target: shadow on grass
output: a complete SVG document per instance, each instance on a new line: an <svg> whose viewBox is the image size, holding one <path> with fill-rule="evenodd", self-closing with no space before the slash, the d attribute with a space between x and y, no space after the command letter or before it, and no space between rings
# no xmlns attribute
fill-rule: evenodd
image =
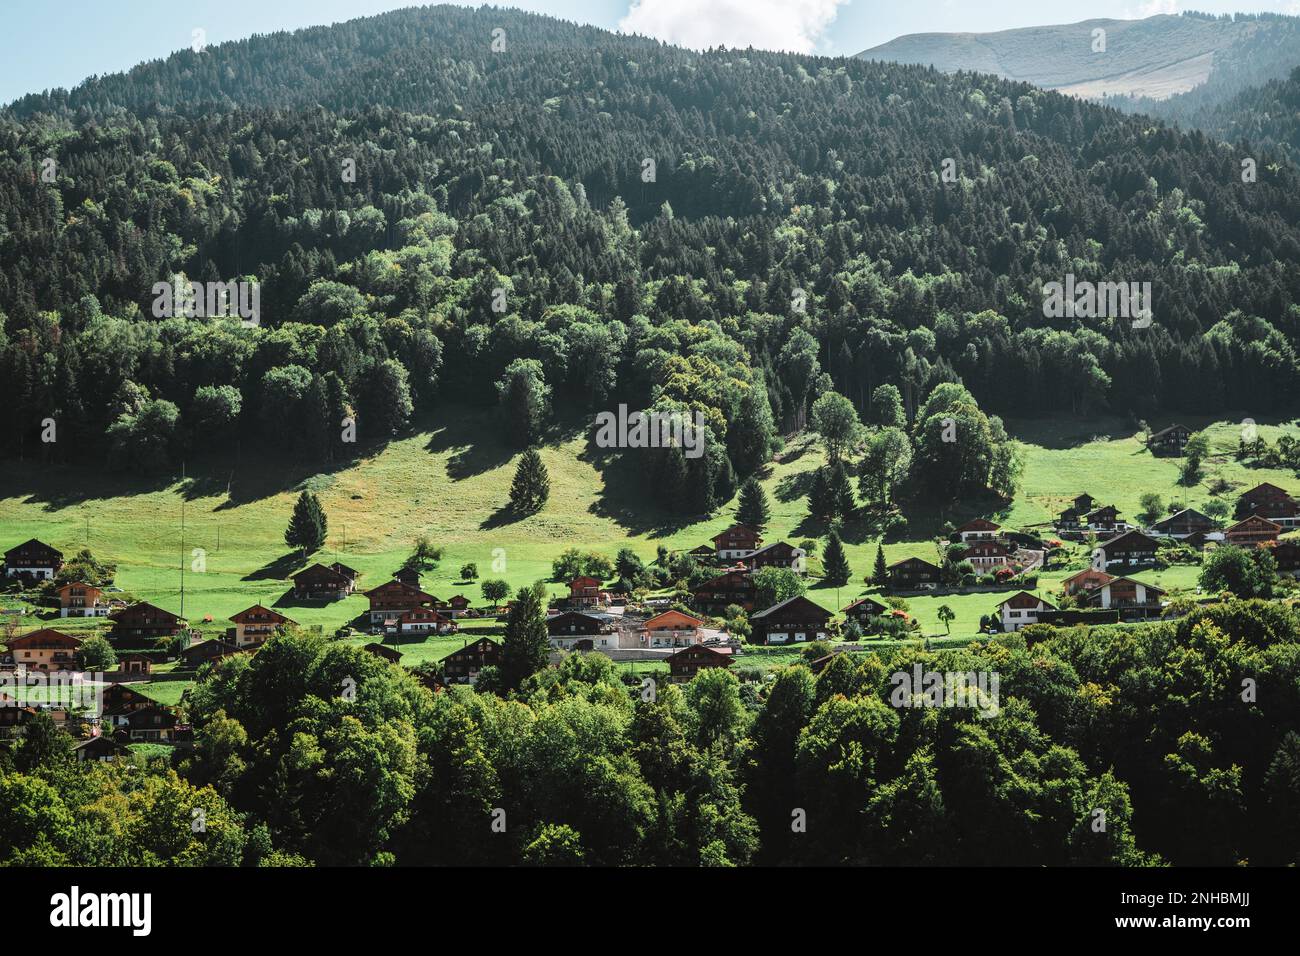
<svg viewBox="0 0 1300 956"><path fill-rule="evenodd" d="M242 580L246 581L267 580L287 580L296 572L308 566L312 562L302 558L298 552L289 552L244 576Z"/></svg>

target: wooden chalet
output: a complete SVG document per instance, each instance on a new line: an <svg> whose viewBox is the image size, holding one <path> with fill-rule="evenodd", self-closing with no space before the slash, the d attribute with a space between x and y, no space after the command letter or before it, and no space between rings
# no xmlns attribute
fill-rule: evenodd
<svg viewBox="0 0 1300 956"><path fill-rule="evenodd" d="M363 645L362 650L394 664L399 664L403 654L398 649L386 645L382 643L370 643Z"/></svg>
<svg viewBox="0 0 1300 956"><path fill-rule="evenodd" d="M797 595L770 607L750 615L752 638L755 642L769 645L795 643L827 639L831 613L803 595Z"/></svg>
<svg viewBox="0 0 1300 956"><path fill-rule="evenodd" d="M968 560L977 571L986 573L996 568L1009 566L1012 558L1012 549L1001 541L994 539L974 539L968 545L963 560Z"/></svg>
<svg viewBox="0 0 1300 956"><path fill-rule="evenodd" d="M1089 567L1066 578L1062 583L1063 592L1067 595L1074 595L1084 592L1113 580L1115 577L1104 571Z"/></svg>
<svg viewBox="0 0 1300 956"><path fill-rule="evenodd" d="M453 595L447 602L440 602L436 605L436 609L441 613L452 618L459 618L467 615L470 608L470 600L466 597L462 595Z"/></svg>
<svg viewBox="0 0 1300 956"><path fill-rule="evenodd" d="M109 607L102 598L103 590L83 582L67 583L57 590L60 617L106 617L109 613Z"/></svg>
<svg viewBox="0 0 1300 956"><path fill-rule="evenodd" d="M682 647L697 643L704 638L701 630L705 622L699 618L674 609L669 609L646 620L642 626L643 640L648 647Z"/></svg>
<svg viewBox="0 0 1300 956"><path fill-rule="evenodd" d="M1279 523L1255 514L1227 528L1223 534L1227 544L1249 549L1255 548L1277 541L1284 529Z"/></svg>
<svg viewBox="0 0 1300 956"><path fill-rule="evenodd" d="M121 744L110 737L102 734L97 734L76 744L73 748L73 754L78 761L108 761L124 755L128 752Z"/></svg>
<svg viewBox="0 0 1300 956"><path fill-rule="evenodd" d="M296 624L293 620L269 608L257 604L231 616L230 619L235 625L233 633L235 647L242 648L259 646L277 634L285 625Z"/></svg>
<svg viewBox="0 0 1300 956"><path fill-rule="evenodd" d="M1147 440L1147 446L1155 455L1181 456L1192 433L1189 428L1181 424L1174 424L1155 433L1150 434Z"/></svg>
<svg viewBox="0 0 1300 956"><path fill-rule="evenodd" d="M908 591L936 589L941 583L941 569L932 563L916 557L909 557L888 566L890 589L897 591Z"/></svg>
<svg viewBox="0 0 1300 956"><path fill-rule="evenodd" d="M1083 517L1093 510L1095 502L1091 495L1084 493L1075 497L1070 506L1062 511L1058 517L1057 526L1066 529L1073 529L1081 525Z"/></svg>
<svg viewBox="0 0 1300 956"><path fill-rule="evenodd" d="M806 571L806 553L804 549L793 546L783 541L778 541L755 550L741 559L746 566L753 570L769 567L789 568L799 573Z"/></svg>
<svg viewBox="0 0 1300 956"><path fill-rule="evenodd" d="M736 524L712 538L716 556L719 560L731 560L744 558L761 547L762 539L760 532L741 524Z"/></svg>
<svg viewBox="0 0 1300 956"><path fill-rule="evenodd" d="M76 669L76 652L82 643L80 638L48 628L44 628L27 634L7 639L7 643L15 665L30 671L59 671Z"/></svg>
<svg viewBox="0 0 1300 956"><path fill-rule="evenodd" d="M712 615L722 615L728 606L735 605L749 612L754 609L756 593L751 573L746 569L729 569L716 577L700 584L693 593L692 604L702 613Z"/></svg>
<svg viewBox="0 0 1300 956"><path fill-rule="evenodd" d="M888 606L868 597L860 597L842 610L847 618L855 621L863 628L864 632L869 633L868 628L874 626L877 619L889 612Z"/></svg>
<svg viewBox="0 0 1300 956"><path fill-rule="evenodd" d="M1293 577L1300 577L1300 541L1294 540L1281 540L1268 546L1275 560L1277 573Z"/></svg>
<svg viewBox="0 0 1300 956"><path fill-rule="evenodd" d="M602 603L601 581L588 576L579 576L568 582L569 594L569 601L572 606L596 606Z"/></svg>
<svg viewBox="0 0 1300 956"><path fill-rule="evenodd" d="M52 580L63 567L63 553L39 540L33 538L5 552L4 559L6 577L14 577L32 581Z"/></svg>
<svg viewBox="0 0 1300 956"><path fill-rule="evenodd" d="M567 611L551 616L546 622L548 633L552 647L565 650L588 650L618 647L618 638L612 623L605 616L577 611Z"/></svg>
<svg viewBox="0 0 1300 956"><path fill-rule="evenodd" d="M670 673L670 682L681 683L690 681L700 670L719 667L729 667L733 661L731 649L708 646L700 644L693 644L677 651L666 659Z"/></svg>
<svg viewBox="0 0 1300 956"><path fill-rule="evenodd" d="M1300 527L1300 504L1285 490L1270 483L1262 483L1244 492L1238 499L1235 514L1240 519L1255 515L1266 518L1288 529Z"/></svg>
<svg viewBox="0 0 1300 956"><path fill-rule="evenodd" d="M410 610L432 607L438 599L419 588L393 580L363 593L370 601L369 618L372 626L395 626L401 615Z"/></svg>
<svg viewBox="0 0 1300 956"><path fill-rule="evenodd" d="M968 545L975 541L990 541L996 538L1001 530L1001 526L984 518L976 518L955 529L954 534L959 536L961 543Z"/></svg>
<svg viewBox="0 0 1300 956"><path fill-rule="evenodd" d="M442 659L443 677L449 683L472 683L484 667L501 665L501 646L487 636L466 644L461 650L454 651Z"/></svg>
<svg viewBox="0 0 1300 956"><path fill-rule="evenodd" d="M337 562L331 565L316 563L292 576L294 599L312 601L331 601L345 598L355 590L357 572Z"/></svg>
<svg viewBox="0 0 1300 956"><path fill-rule="evenodd" d="M226 640L214 639L206 639L191 644L179 652L178 658L187 669L191 668L196 669L204 664L229 657L241 652L242 648Z"/></svg>
<svg viewBox="0 0 1300 956"><path fill-rule="evenodd" d="M997 605L997 609L1003 631L1017 631L1023 627L1038 622L1039 613L1046 610L1057 610L1054 604L1027 592L1021 591Z"/></svg>
<svg viewBox="0 0 1300 956"><path fill-rule="evenodd" d="M1165 594L1164 589L1126 577L1117 577L1086 592L1082 600L1087 606L1108 610L1120 610L1123 619L1139 619L1152 616L1159 616L1162 608L1161 600Z"/></svg>
<svg viewBox="0 0 1300 956"><path fill-rule="evenodd" d="M118 672L125 675L138 676L145 676L152 673L154 661L153 657L150 653L138 652L125 652L117 656L117 664Z"/></svg>
<svg viewBox="0 0 1300 956"><path fill-rule="evenodd" d="M1120 528L1121 522L1120 514L1115 506L1107 505L1095 509L1082 516L1081 523L1087 530L1102 533L1114 533Z"/></svg>
<svg viewBox="0 0 1300 956"><path fill-rule="evenodd" d="M109 619L113 625L108 638L115 648L139 649L143 650L156 649L182 631L186 622L177 615L145 602L138 602L109 614Z"/></svg>
<svg viewBox="0 0 1300 956"><path fill-rule="evenodd" d="M1201 512L1194 509L1184 509L1152 524L1151 531L1181 539L1196 533L1207 533L1219 530L1218 522Z"/></svg>
<svg viewBox="0 0 1300 956"><path fill-rule="evenodd" d="M131 711L125 717L122 727L128 740L133 743L141 742L170 744L175 742L179 719L175 713L160 706L156 705Z"/></svg>
<svg viewBox="0 0 1300 956"><path fill-rule="evenodd" d="M418 589L421 587L419 570L413 567L407 566L403 566L393 573L393 580Z"/></svg>
<svg viewBox="0 0 1300 956"><path fill-rule="evenodd" d="M1132 530L1123 533L1097 546L1095 564L1109 571L1112 567L1133 568L1150 565L1154 562L1158 548L1156 541L1140 531Z"/></svg>
<svg viewBox="0 0 1300 956"><path fill-rule="evenodd" d="M137 710L159 706L158 702L127 685L118 683L107 686L102 693L102 707L101 716L107 718L123 716Z"/></svg>
<svg viewBox="0 0 1300 956"><path fill-rule="evenodd" d="M450 617L432 608L420 607L403 612L397 620L395 632L403 636L415 636L432 634L454 634L460 626Z"/></svg>

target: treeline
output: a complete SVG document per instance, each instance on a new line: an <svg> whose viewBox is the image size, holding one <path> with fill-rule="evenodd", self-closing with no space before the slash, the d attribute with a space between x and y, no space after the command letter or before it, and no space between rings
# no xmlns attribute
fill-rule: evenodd
<svg viewBox="0 0 1300 956"><path fill-rule="evenodd" d="M769 682L742 682L726 669L706 670L685 686L661 684L654 695L599 654L569 656L559 667L540 670L539 655L506 652L507 668L483 676L479 693L462 686L434 696L403 670L349 645L298 632L273 640L256 655L227 659L205 674L186 703L196 734L194 750L142 771L70 761L67 738L44 724L16 748L0 748L0 862L8 864L440 864L744 865L748 864L1217 865L1300 863L1300 662L1295 611L1278 605L1236 600L1151 626L1057 630L1042 626L959 650L839 654L816 676L804 664L780 669ZM901 706L893 674L919 671L997 674L996 708ZM206 833L191 829L193 806L206 810ZM538 627L511 615L519 634Z"/></svg>

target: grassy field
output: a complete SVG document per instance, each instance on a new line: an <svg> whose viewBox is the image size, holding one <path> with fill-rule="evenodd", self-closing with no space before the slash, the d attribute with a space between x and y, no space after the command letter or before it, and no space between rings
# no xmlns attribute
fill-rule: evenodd
<svg viewBox="0 0 1300 956"><path fill-rule="evenodd" d="M281 538L294 498L304 486L319 494L330 519L327 548L313 558L342 561L361 570L364 589L387 581L423 533L445 550L440 567L423 578L425 589L445 600L458 593L482 605L478 582L460 580L460 566L476 562L480 579L500 576L516 587L549 576L551 561L565 547L592 549L611 556L626 545L651 561L659 544L675 550L702 544L734 520L734 501L709 520L685 524L642 504L631 456L609 462L592 454L577 428L559 432L542 451L552 481L551 499L541 514L515 521L504 509L516 455L497 441L498 428L489 413L452 409L420 422L410 434L351 465L317 475L292 462L253 457L187 463L187 477L149 478L104 471L92 463L50 467L31 461L0 464L0 545L7 547L36 536L70 554L84 545L119 566L117 584L134 596L180 612L180 564L186 562L184 613L203 631L218 633L232 614L258 601L327 632L357 619L369 605L360 594L329 604L304 605L288 596L288 576L304 565ZM1008 510L977 501L941 514L911 514L906 532L884 543L889 562L914 554L932 559L941 525L986 513L1010 527L1041 525L1081 491L1116 506L1131 520L1143 492L1154 491L1192 507L1209 500L1208 480L1219 476L1240 490L1265 480L1300 492L1300 482L1289 473L1245 468L1231 459L1240 425L1183 419L1190 427L1208 427L1215 450L1201 485L1187 490L1177 484L1179 460L1154 458L1119 418L1072 422L1010 421L1009 430L1024 446L1026 464L1021 492ZM773 508L767 540L823 539L825 528L808 520L804 495L822 452L811 440L796 439L762 477ZM946 635L936 610L945 603L957 613L950 634L970 636L1001 598L997 593L910 599L924 634ZM869 524L856 521L843 530L855 582L839 589L812 587L811 598L836 610L867 590L859 583L871 567L879 534ZM405 661L439 659L464 641L447 637L404 648ZM1143 576L1168 588L1195 588L1196 568L1177 567ZM1078 548L1072 566L1044 574L1039 592L1049 597L1061 579L1085 563L1084 548ZM56 625L83 634L103 622L65 620ZM1262 436L1274 440L1282 425L1260 424Z"/></svg>

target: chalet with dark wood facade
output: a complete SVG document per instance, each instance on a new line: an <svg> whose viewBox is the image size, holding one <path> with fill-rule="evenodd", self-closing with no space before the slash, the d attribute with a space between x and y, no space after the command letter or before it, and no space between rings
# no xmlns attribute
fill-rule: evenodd
<svg viewBox="0 0 1300 956"><path fill-rule="evenodd" d="M787 568L802 574L806 569L806 553L804 549L793 546L782 540L759 548L740 560L753 571L766 567L776 567Z"/></svg>
<svg viewBox="0 0 1300 956"><path fill-rule="evenodd" d="M207 639L190 644L179 653L178 658L186 668L196 669L207 663L232 656L240 652L241 648L230 642L218 639Z"/></svg>
<svg viewBox="0 0 1300 956"><path fill-rule="evenodd" d="M941 569L932 563L916 557L911 557L896 562L888 567L890 589L897 591L909 591L935 589L941 584Z"/></svg>
<svg viewBox="0 0 1300 956"><path fill-rule="evenodd" d="M842 610L846 618L856 621L866 633L870 633L869 628L874 627L877 619L889 612L889 607L869 597L860 597Z"/></svg>
<svg viewBox="0 0 1300 956"><path fill-rule="evenodd" d="M1300 541L1292 540L1283 540L1268 546L1276 564L1277 573L1295 577L1300 576Z"/></svg>
<svg viewBox="0 0 1300 956"><path fill-rule="evenodd" d="M1150 529L1161 534L1180 539L1196 533L1208 533L1218 530L1218 523L1208 516L1194 509L1183 509L1153 524Z"/></svg>
<svg viewBox="0 0 1300 956"><path fill-rule="evenodd" d="M1227 544L1249 549L1277 541L1284 529L1280 524L1257 514L1249 517L1227 528L1223 534Z"/></svg>
<svg viewBox="0 0 1300 956"><path fill-rule="evenodd" d="M762 546L762 538L758 531L741 524L736 524L712 538L717 558L721 560L743 559Z"/></svg>
<svg viewBox="0 0 1300 956"><path fill-rule="evenodd" d="M161 743L170 744L175 742L179 719L175 713L158 705L129 711L122 725L125 731L125 736L133 743Z"/></svg>
<svg viewBox="0 0 1300 956"><path fill-rule="evenodd" d="M579 576L568 582L569 592L569 601L571 606L583 606L590 607L599 605L602 599L601 594L601 581L588 576Z"/></svg>
<svg viewBox="0 0 1300 956"><path fill-rule="evenodd" d="M1147 438L1147 445L1153 454L1163 456L1181 456L1192 433L1188 427L1180 424L1175 424L1152 434Z"/></svg>
<svg viewBox="0 0 1300 956"><path fill-rule="evenodd" d="M829 633L830 613L819 605L802 595L796 595L778 604L750 615L750 620L753 638L756 642L771 645L826 640Z"/></svg>
<svg viewBox="0 0 1300 956"><path fill-rule="evenodd" d="M1119 535L1098 546L1094 566L1103 567L1108 571L1112 568L1123 568L1128 569L1147 566L1154 562L1158 547L1157 542L1140 531L1132 530Z"/></svg>
<svg viewBox="0 0 1300 956"><path fill-rule="evenodd" d="M1235 514L1239 519L1255 515L1269 519L1287 529L1300 528L1300 504L1285 490L1270 483L1262 483L1244 492L1238 499Z"/></svg>
<svg viewBox="0 0 1300 956"><path fill-rule="evenodd" d="M693 594L693 603L696 609L703 613L713 615L721 615L729 605L736 605L749 612L754 608L756 592L750 572L746 569L732 569L699 585Z"/></svg>
<svg viewBox="0 0 1300 956"><path fill-rule="evenodd" d="M381 643L370 643L363 646L364 651L381 658L393 664L399 664L401 660L402 656L401 652L397 649Z"/></svg>
<svg viewBox="0 0 1300 956"><path fill-rule="evenodd" d="M1166 592L1156 586L1125 577L1118 577L1087 592L1082 599L1087 606L1108 610L1119 610L1123 619L1130 620L1160 615L1162 607L1161 600Z"/></svg>
<svg viewBox="0 0 1300 956"><path fill-rule="evenodd" d="M501 665L501 649L499 644L489 638L483 637L444 657L442 663L444 677L448 683L472 683L484 667Z"/></svg>
<svg viewBox="0 0 1300 956"><path fill-rule="evenodd" d="M432 634L453 634L460 628L453 619L432 608L414 608L401 614L394 630L402 636L418 636Z"/></svg>
<svg viewBox="0 0 1300 956"><path fill-rule="evenodd" d="M415 609L432 607L438 601L435 597L416 587L396 581L391 581L363 593L370 600L369 620L373 626L396 626L397 621L403 613Z"/></svg>
<svg viewBox="0 0 1300 956"><path fill-rule="evenodd" d="M1074 498L1070 506L1061 512L1057 519L1058 526L1064 529L1073 529L1083 524L1083 517L1093 510L1095 502L1091 495L1084 493Z"/></svg>
<svg viewBox="0 0 1300 956"><path fill-rule="evenodd" d="M293 576L293 593L296 600L329 601L343 599L355 590L356 571L350 578L347 572L351 570L340 564L326 565L316 563Z"/></svg>
<svg viewBox="0 0 1300 956"><path fill-rule="evenodd" d="M1008 632L1017 631L1030 624L1037 623L1041 612L1056 609L1054 604L1027 592L1021 591L997 605L1002 630Z"/></svg>
<svg viewBox="0 0 1300 956"><path fill-rule="evenodd" d="M718 648L697 644L680 649L666 659L670 673L670 682L681 683L690 681L700 670L719 667L729 667L732 662L731 648Z"/></svg>
<svg viewBox="0 0 1300 956"><path fill-rule="evenodd" d="M113 625L108 638L115 648L155 650L183 630L185 622L177 615L145 602L139 602L108 615Z"/></svg>
<svg viewBox="0 0 1300 956"><path fill-rule="evenodd" d="M1065 594L1073 595L1085 592L1113 580L1114 576L1104 571L1089 567L1066 578L1062 583L1062 588Z"/></svg>
<svg viewBox="0 0 1300 956"><path fill-rule="evenodd" d="M36 539L31 539L5 552L4 559L6 577L15 577L33 581L52 580L63 567L63 556L60 551Z"/></svg>

